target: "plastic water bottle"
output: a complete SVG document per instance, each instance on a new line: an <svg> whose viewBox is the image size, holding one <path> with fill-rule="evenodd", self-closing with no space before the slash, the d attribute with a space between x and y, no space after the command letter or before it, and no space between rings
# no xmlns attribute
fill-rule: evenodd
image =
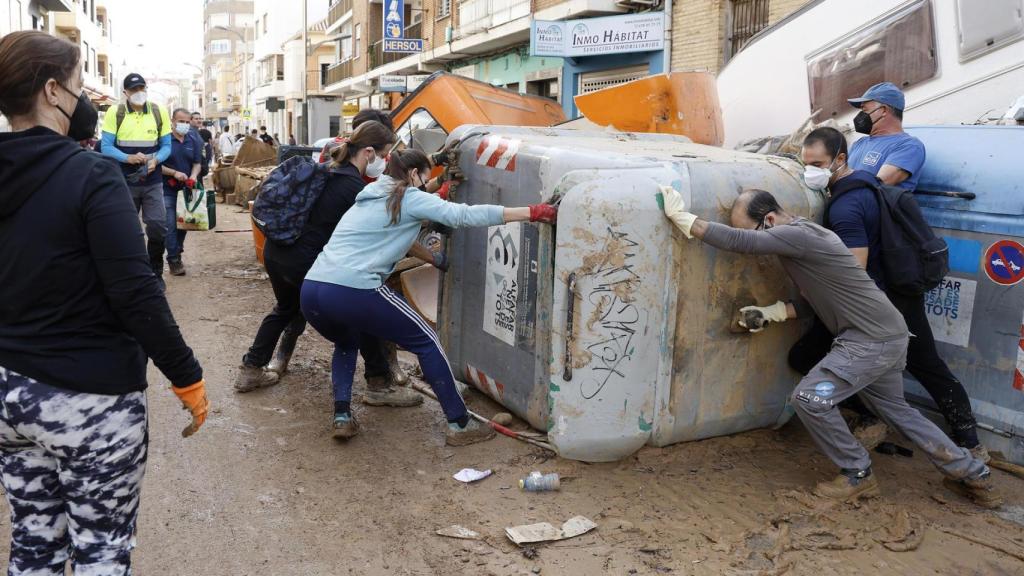
<svg viewBox="0 0 1024 576"><path fill-rule="evenodd" d="M543 474L538 471L534 471L526 477L519 480L519 487L523 490L533 492L560 490L560 476L556 473Z"/></svg>

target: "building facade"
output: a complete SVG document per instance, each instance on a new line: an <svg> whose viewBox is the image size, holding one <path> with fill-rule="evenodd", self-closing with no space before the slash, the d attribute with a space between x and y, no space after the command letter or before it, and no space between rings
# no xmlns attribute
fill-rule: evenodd
<svg viewBox="0 0 1024 576"><path fill-rule="evenodd" d="M204 0L204 46L202 91L205 96L203 104L204 117L219 127L229 126L236 131L253 122L250 98L251 86L251 66L254 30L253 2L249 0Z"/></svg>
<svg viewBox="0 0 1024 576"><path fill-rule="evenodd" d="M377 1L334 0L327 17L327 37L336 39L335 62L326 68L327 92L340 98L349 112L367 107L392 108L401 98L381 89L381 78L391 85L394 76L420 77L442 69L513 90L558 100L569 118L578 116L574 96L649 75L674 70L705 70L715 73L757 32L807 4L807 0L528 0L405 0L404 37L423 40L423 53L391 54L382 52L384 3ZM558 21L575 30L631 30L638 19L647 19L647 26L656 26L651 35L650 48L604 46L589 53L555 54L538 52L530 41L536 37L535 22Z"/></svg>
<svg viewBox="0 0 1024 576"><path fill-rule="evenodd" d="M727 63L731 56L740 50L757 32L774 24L808 4L808 0L674 0L672 23L672 47L671 66L673 70L705 70L716 73Z"/></svg>

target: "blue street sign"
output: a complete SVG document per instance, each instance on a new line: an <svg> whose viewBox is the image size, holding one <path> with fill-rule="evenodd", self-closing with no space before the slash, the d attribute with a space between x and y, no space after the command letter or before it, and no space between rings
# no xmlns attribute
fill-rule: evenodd
<svg viewBox="0 0 1024 576"><path fill-rule="evenodd" d="M402 39L404 36L404 0L386 0L382 3L383 13L383 37L385 40L390 39Z"/></svg>
<svg viewBox="0 0 1024 576"><path fill-rule="evenodd" d="M383 39L383 52L388 53L418 53L423 52L424 44L424 39Z"/></svg>

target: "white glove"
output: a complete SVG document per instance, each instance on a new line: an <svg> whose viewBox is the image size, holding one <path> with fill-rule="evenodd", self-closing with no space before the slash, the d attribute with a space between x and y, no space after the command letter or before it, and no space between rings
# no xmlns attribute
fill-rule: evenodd
<svg viewBox="0 0 1024 576"><path fill-rule="evenodd" d="M679 192L673 188L668 186L660 186L660 194L663 199L664 211L666 215L682 232L688 239L692 239L691 229L697 216L691 213L685 211L685 204Z"/></svg>
<svg viewBox="0 0 1024 576"><path fill-rule="evenodd" d="M744 319L739 320L738 324L744 328L748 328L751 333L756 333L762 331L766 322L773 322L780 323L788 320L788 311L786 303L782 301L778 301L768 307L749 306L741 308L740 312ZM749 316L753 316L754 320L749 327L745 319Z"/></svg>

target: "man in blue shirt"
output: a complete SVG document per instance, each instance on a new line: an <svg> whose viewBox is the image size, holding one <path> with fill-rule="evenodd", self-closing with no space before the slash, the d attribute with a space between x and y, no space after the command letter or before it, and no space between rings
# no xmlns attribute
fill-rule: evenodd
<svg viewBox="0 0 1024 576"><path fill-rule="evenodd" d="M850 149L849 166L855 170L864 170L878 177L883 183L911 190L916 189L920 170L925 160L925 147L921 141L903 131L902 122L905 99L902 91L890 82L883 82L869 88L861 97L848 100L851 105L861 110L854 119L854 130L867 136L856 141Z"/></svg>
<svg viewBox="0 0 1024 576"><path fill-rule="evenodd" d="M801 153L805 168L805 180L809 187L817 189L829 188L830 198L824 219L825 226L835 232L903 316L912 335L908 348L907 369L930 394L950 426L952 438L957 444L970 450L975 457L988 462L988 453L978 440L975 420L969 398L963 386L939 356L925 311L923 296L912 297L887 290L881 262L880 207L874 187L879 183L872 174L848 165L846 140L842 133L833 128L823 127L812 131L805 139ZM812 329L790 349L789 364L799 372L806 373L828 353L832 337L817 318Z"/></svg>
<svg viewBox="0 0 1024 576"><path fill-rule="evenodd" d="M166 242L167 260L171 275L183 276L186 272L181 259L186 232L177 229L176 212L178 194L185 189L193 189L197 186L196 181L201 169L203 144L199 136L192 131L189 111L178 107L172 114L173 127L171 141L171 154L162 166L163 182L163 199L166 212L166 221L167 229Z"/></svg>

